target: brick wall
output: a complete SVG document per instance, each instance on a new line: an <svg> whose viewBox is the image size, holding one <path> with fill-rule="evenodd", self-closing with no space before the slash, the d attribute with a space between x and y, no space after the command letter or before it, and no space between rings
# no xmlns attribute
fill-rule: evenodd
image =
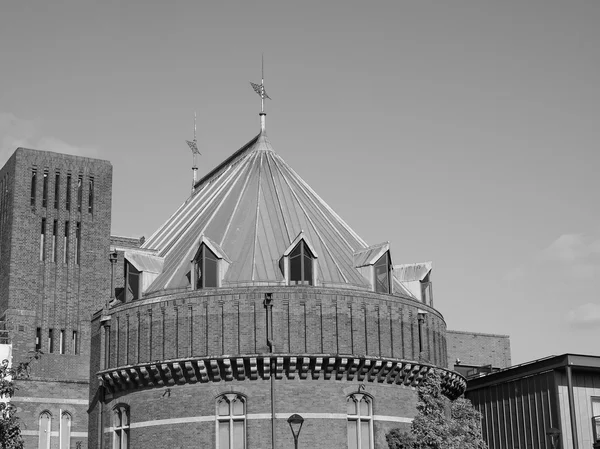
<svg viewBox="0 0 600 449"><path fill-rule="evenodd" d="M111 412L118 403L129 405L132 428L130 432L130 447L172 447L173 441L177 442L177 448L212 448L216 446L214 417L216 408L216 398L225 393L240 393L247 398L246 413L255 417L247 420L247 448L266 448L271 446L271 429L270 414L271 410L270 381L260 379L217 383L210 385L184 385L172 387L165 395L165 388L136 391L110 398L104 406L105 428L110 426ZM338 416L325 418L306 418L300 434L300 447L347 449L347 396L359 390L361 382L284 378L275 383L275 412L287 416L294 413L306 416L313 414L334 414ZM366 384L363 391L373 397L373 416L411 418L415 415L416 393L414 389L397 385ZM374 421L375 448L386 448L385 433L395 427L408 428L409 424L390 421ZM276 419L276 437L277 447L293 447L293 438L286 417ZM207 417L209 421L158 425L146 425L157 420L174 419ZM104 432L104 448L110 448L112 433ZM90 439L95 438L96 432L90 432ZM147 423L144 427L134 428L141 423Z"/></svg>
<svg viewBox="0 0 600 449"><path fill-rule="evenodd" d="M274 353L349 355L363 355L413 360L419 358L417 309L427 309L423 337L424 350L421 356L434 364L444 366L446 362L445 322L437 311L415 301L371 292L300 287L253 287L230 289L188 291L123 303L110 309L110 315L95 314L92 327L93 355L91 368L93 379L99 370L159 360L208 356L264 354L268 352L266 341L266 314L263 302L265 292L273 293ZM105 403L96 401L103 394L95 382L91 384L90 442L97 445L101 407L108 417L116 404L123 403L131 406L131 424L155 420L212 416L215 412L215 397L224 392L240 392L248 397L248 414L270 414L270 381L260 378L197 384L176 385L167 392L165 387L141 389L107 396ZM276 380L276 408L279 413L329 413L345 415L334 419L307 419L302 430L301 445L305 447L347 448L346 396L358 390L360 382L326 379L321 374L320 379L285 378ZM131 430L131 447L166 447L175 437L179 447L215 447L215 425L213 421L140 427ZM414 389L403 386L366 382L366 393L373 395L375 415L409 418L414 417L416 396ZM270 447L270 421L264 417L247 421L248 447ZM408 427L407 423L379 420L374 423L376 447L386 448L385 433L395 427ZM287 421L283 418L277 420L278 447L291 446L293 442ZM109 359L105 365L101 321L110 318ZM106 448L111 435L104 432ZM104 421L104 429L109 428L110 422Z"/></svg>
<svg viewBox="0 0 600 449"><path fill-rule="evenodd" d="M77 332L78 353L85 368L73 373L77 379L87 380L87 360L89 356L89 321L92 311L99 308L108 294L109 286L108 254L110 225L112 168L108 162L35 150L18 149L13 156L14 162L13 228L20 230L11 234L9 301L6 311L7 319L18 316L23 320L22 310L34 312L27 325L31 341L35 342L37 327L41 328L41 350L50 353L48 342L49 329L53 329L54 353L58 353L60 334L63 329L65 353L74 355L73 331ZM14 344L13 353L16 358L24 357L31 348L30 343L24 347ZM71 198L70 211L66 207L66 177L71 174ZM35 205L31 205L31 170L36 169ZM46 224L43 252L45 260L40 260L40 250L42 218ZM88 210L90 179L93 179L93 211ZM82 180L81 208L78 207L77 183L80 176ZM77 262L77 223L80 223L80 260ZM45 207L43 197L43 174L48 173ZM67 220L69 224L66 245L65 236ZM67 263L64 263L64 253L68 247ZM55 184L57 173L60 177L57 190ZM58 226L54 240L54 221ZM55 208L55 192L59 193Z"/></svg>
<svg viewBox="0 0 600 449"><path fill-rule="evenodd" d="M195 356L209 356L266 353L266 316L263 301L265 292L272 292L274 300L273 312L275 352L301 354L345 354L388 357L415 360L419 359L417 309L426 307L421 303L385 295L359 291L309 288L255 287L243 289L194 291L127 303L111 310L111 350L109 367ZM445 321L435 309L429 309L423 328L423 358L435 365L446 366Z"/></svg>
<svg viewBox="0 0 600 449"><path fill-rule="evenodd" d="M31 377L26 387L18 390L14 399L21 404L24 426L34 433L38 426L38 404L46 404L47 408L58 410L61 398L75 391L79 401L87 400L89 388L90 324L91 313L100 308L108 296L110 283L108 258L111 215L112 166L105 161L41 151L18 148L0 172L0 180L9 178L8 219L0 231L2 256L0 260L0 314L8 321L13 349L13 364L26 360L30 351L35 349L37 336L44 355L31 366ZM87 413L79 413L76 424L82 433L87 430ZM40 402L41 398L56 398L57 402ZM66 188L68 174L71 178L69 196ZM58 446L58 437L52 437L52 447ZM32 173L34 169L36 174L32 191ZM52 330L52 351L50 347L50 330ZM81 178L81 196L77 185ZM44 221L45 227L42 240L42 225ZM67 196L71 205L67 208Z"/></svg>
<svg viewBox="0 0 600 449"><path fill-rule="evenodd" d="M8 294L10 261L12 250L10 243L11 241L12 229L14 182L14 174L16 157L13 155L0 171L0 311L4 311L8 306Z"/></svg>
<svg viewBox="0 0 600 449"><path fill-rule="evenodd" d="M17 408L17 414L21 420L21 429L23 433L25 448L38 448L38 422L40 414L45 411L49 412L51 416L51 432L58 436L61 414L65 412L71 416L71 448L76 448L77 442L81 442L81 449L88 448L87 436L83 436L87 431L88 420L87 405L80 403L82 398L86 398L87 391L89 387L88 382L77 382L62 380L45 381L30 378L16 383L19 390L12 402ZM51 449L59 449L58 437L54 435L51 439ZM36 402L26 402L24 398L36 398Z"/></svg>
<svg viewBox="0 0 600 449"><path fill-rule="evenodd" d="M491 364L493 367L504 368L511 365L510 339L507 335L488 334L460 331L454 331L448 330L446 334L447 341L448 367L454 367L456 359L460 359L461 363L467 365L475 365L479 366Z"/></svg>

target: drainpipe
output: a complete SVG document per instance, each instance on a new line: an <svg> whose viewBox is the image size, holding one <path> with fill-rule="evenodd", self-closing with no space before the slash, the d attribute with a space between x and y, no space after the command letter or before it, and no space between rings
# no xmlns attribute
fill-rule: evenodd
<svg viewBox="0 0 600 449"><path fill-rule="evenodd" d="M574 398L573 384L572 379L572 368L569 361L567 356L567 363L566 370L567 376L568 396L570 412L570 419L571 429L573 444L573 449L578 449L578 444L577 427L575 411Z"/></svg>
<svg viewBox="0 0 600 449"><path fill-rule="evenodd" d="M423 325L425 320L425 316L427 312L419 309L418 312L417 316L418 320L418 328L419 350L419 358L421 358L423 354Z"/></svg>
<svg viewBox="0 0 600 449"><path fill-rule="evenodd" d="M272 325L273 325L272 312L273 302L272 293L265 293L264 304L266 311L266 315L267 345L269 349L269 353L271 354L270 361L272 364L270 371L271 391L271 423L272 445L272 449L275 449L276 444L275 443L275 374L272 368L274 366L272 354L274 353L273 335L272 337L273 330Z"/></svg>
<svg viewBox="0 0 600 449"><path fill-rule="evenodd" d="M109 254L109 258L111 265L111 278L110 295L110 299L106 302L105 306L107 310L109 307L110 302L114 299L114 293L115 289L114 285L115 271L115 266L118 258L118 254L115 250Z"/></svg>
<svg viewBox="0 0 600 449"><path fill-rule="evenodd" d="M101 359L101 364L100 369L103 370L107 369L110 363L110 316L105 316L101 318L101 325L102 339L104 342L104 353ZM106 390L103 384L99 386L99 425L98 434L99 448L104 448L104 436L105 414Z"/></svg>

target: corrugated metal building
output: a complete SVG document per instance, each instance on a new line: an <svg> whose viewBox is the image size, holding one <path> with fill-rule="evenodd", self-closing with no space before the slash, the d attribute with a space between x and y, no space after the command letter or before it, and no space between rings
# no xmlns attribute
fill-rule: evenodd
<svg viewBox="0 0 600 449"><path fill-rule="evenodd" d="M469 379L466 396L482 414L483 436L490 449L587 449L599 446L600 428L600 357L568 354L553 356L504 369L484 376Z"/></svg>

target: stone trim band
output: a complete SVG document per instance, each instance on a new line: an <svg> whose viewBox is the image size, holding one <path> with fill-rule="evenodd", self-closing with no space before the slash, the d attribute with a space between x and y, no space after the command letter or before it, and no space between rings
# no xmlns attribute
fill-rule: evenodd
<svg viewBox="0 0 600 449"><path fill-rule="evenodd" d="M208 416L202 416L164 419L140 422L130 424L130 429L150 427L165 425L187 424L191 423L212 422L216 421L216 415L210 415ZM348 416L346 414L328 413L304 413L303 411L302 416L306 419L333 419L346 420ZM413 418L379 415L373 415L373 421L384 421L410 424ZM258 420L271 419L270 413L261 413L259 414L246 414L246 420ZM276 419L287 419L293 413L276 413ZM104 429L104 433L112 433L114 429L112 426Z"/></svg>

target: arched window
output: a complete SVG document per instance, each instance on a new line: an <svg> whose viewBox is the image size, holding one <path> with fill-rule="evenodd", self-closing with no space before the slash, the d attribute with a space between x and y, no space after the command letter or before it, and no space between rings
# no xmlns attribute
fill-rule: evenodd
<svg viewBox="0 0 600 449"><path fill-rule="evenodd" d="M347 399L347 422L348 444L348 449L373 449L373 438L372 399L367 395L360 393L351 394Z"/></svg>
<svg viewBox="0 0 600 449"><path fill-rule="evenodd" d="M213 251L211 251L204 242L201 246L194 263L195 277L194 275L195 283L195 288L198 289L214 287L218 287L218 258Z"/></svg>
<svg viewBox="0 0 600 449"><path fill-rule="evenodd" d="M223 395L218 398L216 403L217 421L216 439L217 443L217 449L245 449L246 445L246 402L244 397L238 394L232 393Z"/></svg>
<svg viewBox="0 0 600 449"><path fill-rule="evenodd" d="M313 285L313 264L314 256L305 242L302 239L295 248L289 253L289 284L296 284Z"/></svg>
<svg viewBox="0 0 600 449"><path fill-rule="evenodd" d="M61 416L60 427L59 431L60 449L70 449L71 428L71 424L72 420L71 415L67 412L63 412Z"/></svg>
<svg viewBox="0 0 600 449"><path fill-rule="evenodd" d="M391 290L390 285L390 262L389 251L387 251L374 263L375 285L375 291L382 293L390 293Z"/></svg>
<svg viewBox="0 0 600 449"><path fill-rule="evenodd" d="M113 413L113 449L129 449L129 435L130 423L129 408L124 405L119 405L114 408Z"/></svg>
<svg viewBox="0 0 600 449"><path fill-rule="evenodd" d="M45 411L40 414L39 421L39 432L38 449L50 449L51 424L51 414L47 411Z"/></svg>

